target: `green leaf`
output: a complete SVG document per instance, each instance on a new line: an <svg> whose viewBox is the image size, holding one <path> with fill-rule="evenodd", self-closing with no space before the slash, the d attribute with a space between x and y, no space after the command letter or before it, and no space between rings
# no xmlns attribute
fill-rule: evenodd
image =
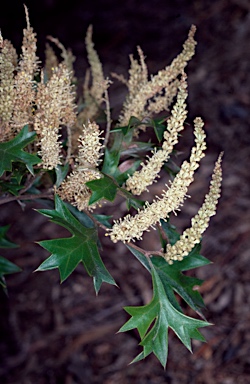
<svg viewBox="0 0 250 384"><path fill-rule="evenodd" d="M51 221L69 230L73 237L50 240L46 240L39 242L40 245L51 253L51 256L42 263L36 271L43 271L58 268L60 273L61 281L62 282L67 279L80 262L83 264L88 274L93 277L94 287L97 294L102 283L106 282L110 284L116 285L114 280L107 270L100 257L97 245L98 236L96 228L92 228L86 227L72 215L64 202L56 195L55 198L55 210L47 210L43 209L37 211L50 218Z"/></svg>
<svg viewBox="0 0 250 384"><path fill-rule="evenodd" d="M159 142L161 142L163 139L164 132L166 128L164 124L163 125L164 121L165 123L166 117L158 119L149 119L151 118L144 119L148 127L153 127L154 131Z"/></svg>
<svg viewBox="0 0 250 384"><path fill-rule="evenodd" d="M125 136L123 137L127 136L130 131L142 124L141 120L133 116L129 119L129 122L127 126L119 127L114 128L111 132L111 133L120 132Z"/></svg>
<svg viewBox="0 0 250 384"><path fill-rule="evenodd" d="M4 275L9 274L15 273L21 271L21 269L16 265L5 258L1 256L0 257L0 276Z"/></svg>
<svg viewBox="0 0 250 384"><path fill-rule="evenodd" d="M115 178L117 183L121 186L125 183L129 176L131 175L137 170L141 163L141 160L136 160L138 161L134 161L133 165L125 171L122 174L118 168Z"/></svg>
<svg viewBox="0 0 250 384"><path fill-rule="evenodd" d="M24 151L23 149L29 144L34 141L36 134L35 132L28 132L28 125L26 125L15 138L7 142L0 143L0 177L6 171L12 171L12 162L20 162L24 163L29 171L33 174L33 165L40 163L41 159L34 155Z"/></svg>
<svg viewBox="0 0 250 384"><path fill-rule="evenodd" d="M199 331L198 328L209 326L210 323L192 318L184 315L175 308L168 299L162 281L153 265L151 265L151 269L153 284L153 297L150 303L144 306L136 307L126 307L124 308L131 316L127 323L124 324L119 331L124 332L136 328L140 334L141 340L140 344L143 348L143 352L138 355L132 362L139 361L153 352L164 368L166 366L168 353L168 331L170 327L186 347L191 351L191 338L192 338L204 341L204 338Z"/></svg>
<svg viewBox="0 0 250 384"><path fill-rule="evenodd" d="M93 204L102 199L105 199L113 202L116 196L117 189L119 186L114 182L112 178L106 175L103 175L103 177L99 179L93 180L86 183L86 185L92 192L92 194L89 200L89 205Z"/></svg>
<svg viewBox="0 0 250 384"><path fill-rule="evenodd" d="M105 154L103 163L102 172L107 175L115 177L117 174L117 170L119 175L120 173L118 169L118 168L120 157L120 147L118 144L118 148L111 151L106 148L105 150Z"/></svg>
<svg viewBox="0 0 250 384"><path fill-rule="evenodd" d="M112 216L103 215L99 214L93 214L93 217L99 222L108 228L112 228L112 226L108 220L112 219Z"/></svg>
<svg viewBox="0 0 250 384"><path fill-rule="evenodd" d="M25 176L27 172L25 164L21 163L16 163L14 169L12 171L11 179L16 182L16 183L20 185L23 177Z"/></svg>
<svg viewBox="0 0 250 384"><path fill-rule="evenodd" d="M58 165L57 166L55 169L56 177L56 182L55 184L57 188L61 185L62 181L64 180L67 175L69 169L69 165L67 162L64 166Z"/></svg>
<svg viewBox="0 0 250 384"><path fill-rule="evenodd" d="M146 202L139 199L133 197L135 196L133 195L125 189L124 188L120 188L120 190L125 198L126 198L127 208L128 210L132 207L136 209L136 210L141 209L144 205L145 203Z"/></svg>
<svg viewBox="0 0 250 384"><path fill-rule="evenodd" d="M68 203L64 203L72 214L78 219L83 226L89 228L93 228L95 227L95 223L94 222L85 212L81 211L80 211L75 207Z"/></svg>
<svg viewBox="0 0 250 384"><path fill-rule="evenodd" d="M182 261L177 261L170 265L163 258L152 256L151 261L155 268L161 280L166 292L166 294L174 307L180 311L182 310L174 294L177 293L185 300L187 304L203 318L204 318L200 310L204 307L204 303L200 294L197 290L193 290L195 286L200 286L203 281L196 278L184 275L182 272L206 265L211 262L199 254L201 246L197 245ZM142 253L127 245L129 249L149 272L151 269L147 258Z"/></svg>
<svg viewBox="0 0 250 384"><path fill-rule="evenodd" d="M17 196L19 191L23 188L23 186L16 183L12 181L12 180L8 182L3 182L1 179L0 182L0 189L2 193L8 192L16 196Z"/></svg>
<svg viewBox="0 0 250 384"><path fill-rule="evenodd" d="M8 237L7 239L6 234L10 226L11 225L8 225L0 227L0 248L17 248L18 246L18 245L8 240Z"/></svg>
<svg viewBox="0 0 250 384"><path fill-rule="evenodd" d="M18 266L1 256L0 257L0 285L7 293L6 289L6 287L7 289L5 280L4 275L20 272L21 270Z"/></svg>
<svg viewBox="0 0 250 384"><path fill-rule="evenodd" d="M202 298L199 292L193 288L196 286L200 286L203 281L199 279L192 277L184 275L182 272L202 266L204 266L210 263L208 260L199 254L200 246L196 246L188 256L181 261L177 261L170 265L162 258L154 257L152 261L159 274L164 286L166 287L166 290L170 288L181 296L191 308L203 317L201 310L205 306Z"/></svg>
<svg viewBox="0 0 250 384"><path fill-rule="evenodd" d="M145 153L151 151L152 151L153 147L154 147L152 143L148 142L146 143L136 141L138 142L131 142L130 146L122 150L121 153L123 156L136 157L142 158Z"/></svg>
<svg viewBox="0 0 250 384"><path fill-rule="evenodd" d="M161 223L161 227L165 233L168 239L170 244L173 245L180 239L180 235L177 231L175 226L171 224L170 223L163 220L161 220L160 225Z"/></svg>

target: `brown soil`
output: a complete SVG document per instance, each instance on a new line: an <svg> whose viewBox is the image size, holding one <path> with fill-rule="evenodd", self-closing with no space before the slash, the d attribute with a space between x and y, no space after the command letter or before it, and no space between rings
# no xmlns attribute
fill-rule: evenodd
<svg viewBox="0 0 250 384"><path fill-rule="evenodd" d="M66 8L57 0L38 2L26 2L30 9L31 22L38 34L41 52L45 34L57 36L67 46L71 46L78 59L76 71L82 77L86 66L84 47L84 36L87 26L93 23L96 45L107 74L111 71L126 73L128 65L127 56L140 44L146 55L150 71L154 72L169 63L179 51L191 24L197 25L197 54L189 66L189 122L197 115L204 117L208 139L207 153L190 193L194 198L186 204L182 215L176 222L181 230L196 211L206 190L214 162L219 152L224 151L223 169L224 173L223 190L217 214L212 220L203 242L203 254L214 263L197 271L196 276L205 280L201 289L207 307L206 318L215 325L203 330L207 344L193 343L193 354L189 353L174 335L170 332L168 365L165 372L153 355L138 364L127 365L140 350L137 333L115 334L128 317L121 307L128 305L141 305L149 301L151 294L150 277L121 243L115 247L103 237L103 259L120 288L104 285L96 298L91 280L80 266L66 282L60 286L58 272L32 273L48 254L33 242L67 235L63 230L50 223L32 209L38 205L11 203L1 207L1 225L12 224L9 237L21 247L8 253L9 259L23 268L23 272L8 277L9 297L1 296L1 325L2 333L0 377L1 383L16 384L126 384L130 383L145 384L197 384L246 384L250 382L250 271L249 267L250 245L249 160L250 122L250 6L248 0L144 1L127 0L122 6L119 2L94 0L89 3L73 1ZM1 9L2 34L19 45L23 14L21 2L10 2L6 7L6 15ZM184 133L179 148L188 156L190 144ZM114 87L113 107L122 102L119 91Z"/></svg>

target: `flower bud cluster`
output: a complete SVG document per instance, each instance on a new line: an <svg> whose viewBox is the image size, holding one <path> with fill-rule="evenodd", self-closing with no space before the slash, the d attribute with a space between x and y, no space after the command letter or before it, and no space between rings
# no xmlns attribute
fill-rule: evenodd
<svg viewBox="0 0 250 384"><path fill-rule="evenodd" d="M86 182L100 178L101 176L99 172L96 168L100 162L101 151L102 147L99 127L94 121L93 123L89 122L87 126L83 126L83 130L82 134L79 138L78 156L76 160L76 169L70 174L57 191L60 196L64 199L71 202L74 205L80 210L88 209L89 208L88 204L91 193L90 189L85 184ZM96 206L91 205L90 209L92 209Z"/></svg>
<svg viewBox="0 0 250 384"><path fill-rule="evenodd" d="M88 165L91 167L97 167L100 162L100 152L102 148L101 140L100 136L102 132L100 132L99 127L95 122L91 122L89 121L88 125L83 125L83 129L82 134L79 138L80 146L79 144L78 156L77 160L80 166L84 166Z"/></svg>
<svg viewBox="0 0 250 384"><path fill-rule="evenodd" d="M64 200L69 201L72 205L77 207L79 211L90 208L88 206L89 199L91 195L91 191L86 187L85 183L100 178L100 173L93 169L87 169L78 168L70 174L57 191L58 195Z"/></svg>
<svg viewBox="0 0 250 384"><path fill-rule="evenodd" d="M215 165L210 186L209 192L206 196L203 204L196 215L192 218L191 223L191 227L185 230L178 241L173 245L168 244L166 248L166 252L164 256L167 262L171 264L176 260L180 261L186 256L190 253L194 246L199 243L203 234L209 225L209 221L212 216L216 214L216 208L220 195L222 176L222 172L221 165L222 155L220 155Z"/></svg>

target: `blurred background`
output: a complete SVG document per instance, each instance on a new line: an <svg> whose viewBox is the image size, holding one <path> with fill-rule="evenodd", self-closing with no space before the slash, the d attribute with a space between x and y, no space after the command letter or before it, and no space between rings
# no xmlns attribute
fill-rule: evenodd
<svg viewBox="0 0 250 384"><path fill-rule="evenodd" d="M202 331L207 340L207 344L193 343L193 354L189 353L170 331L168 366L164 371L154 356L134 365L127 365L140 352L137 333L115 334L127 318L122 306L146 304L151 298L151 279L122 244L113 245L104 237L102 256L107 267L119 285L119 289L104 284L96 299L91 280L80 267L60 286L58 270L42 273L32 273L48 254L33 242L67 234L33 210L35 204L22 206L15 202L1 206L0 225L12 224L9 237L20 245L19 249L1 253L20 266L24 272L8 277L9 297L1 296L0 314L2 331L0 353L1 358L0 373L1 383L16 384L99 384L128 383L149 384L215 384L245 384L250 382L250 271L249 267L250 249L250 175L249 171L250 157L250 2L246 0L140 1L130 0L122 3L112 0L75 1L41 0L37 2L27 0L31 25L37 33L39 57L43 60L46 36L51 35L58 38L67 47L71 47L77 59L75 68L78 79L83 80L87 64L84 40L88 25L93 24L93 38L107 77L111 71L126 75L129 65L128 55L136 52L136 46L140 45L144 52L149 71L153 74L170 63L179 52L192 24L197 26L196 39L198 43L195 57L188 66L189 100L189 124L196 115L204 118L208 144L207 156L203 159L195 181L189 192L194 197L185 204L183 212L175 222L181 231L197 211L207 189L214 162L220 151L224 151L223 170L224 175L222 196L219 203L217 216L213 217L204 238L202 254L211 260L213 264L196 271L195 276L206 280L200 289L207 307L205 317L215 325ZM3 37L9 39L20 52L25 16L22 1L1 0L0 25ZM192 141L191 128L186 127L177 149L188 158ZM119 108L125 97L124 89L113 85L110 90L112 108ZM163 184L153 187L151 194L159 193ZM152 243L147 234L145 242Z"/></svg>

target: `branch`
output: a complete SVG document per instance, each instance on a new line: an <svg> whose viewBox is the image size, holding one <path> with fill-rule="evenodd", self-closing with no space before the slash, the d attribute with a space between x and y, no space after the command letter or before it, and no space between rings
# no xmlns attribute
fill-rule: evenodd
<svg viewBox="0 0 250 384"><path fill-rule="evenodd" d="M93 221L96 226L98 226L106 231L107 231L108 228L103 224L101 223L90 214L92 213L88 213L90 212L86 209L85 211L84 209L84 213Z"/></svg>
<svg viewBox="0 0 250 384"><path fill-rule="evenodd" d="M130 242L130 243L126 244L128 245L132 248L133 248L138 251L145 255L145 257L149 258L149 260L151 256L157 256L164 257L163 250L162 248L160 251L148 251L141 248Z"/></svg>
<svg viewBox="0 0 250 384"><path fill-rule="evenodd" d="M53 200L54 198L54 196L50 193L42 193L40 194L29 194L25 195L11 196L3 198L0 198L0 205L2 205L13 201L22 200L34 200L40 198L45 198Z"/></svg>
<svg viewBox="0 0 250 384"><path fill-rule="evenodd" d="M111 119L110 108L110 104L109 97L107 89L106 89L104 93L104 101L106 105L106 115L107 119L106 132L103 144L103 147L106 148L109 138L111 126L112 121ZM107 81L109 81L108 79Z"/></svg>

